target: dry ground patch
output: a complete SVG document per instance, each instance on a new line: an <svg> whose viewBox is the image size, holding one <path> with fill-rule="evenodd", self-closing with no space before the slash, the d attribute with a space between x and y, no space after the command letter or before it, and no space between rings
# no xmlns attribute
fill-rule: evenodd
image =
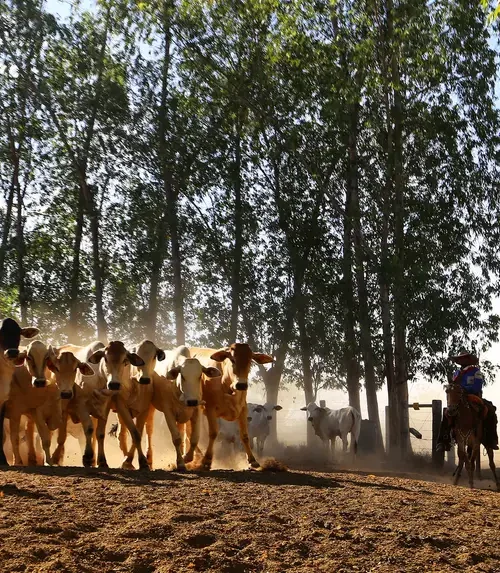
<svg viewBox="0 0 500 573"><path fill-rule="evenodd" d="M203 473L180 473L158 470L148 473L113 470L106 472L76 468L12 468L0 472L0 570L5 572L142 573L186 571L209 571L225 573L301 571L347 572L355 571L388 572L459 571L500 572L500 495L492 491L472 490L441 483L347 471L326 473L297 471L278 473L220 470Z"/></svg>

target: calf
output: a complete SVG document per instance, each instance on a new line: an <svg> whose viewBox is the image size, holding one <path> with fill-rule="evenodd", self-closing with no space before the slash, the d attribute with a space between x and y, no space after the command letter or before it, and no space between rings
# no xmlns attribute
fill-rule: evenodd
<svg viewBox="0 0 500 573"><path fill-rule="evenodd" d="M192 461L198 444L200 431L200 406L204 403L202 399L202 378L209 380L221 376L220 370L213 366L204 367L198 359L189 357L189 349L183 345L171 353L164 365L157 365L154 380L153 404L156 409L164 413L166 422L169 429L176 452L176 463L178 471L185 469L185 464ZM180 429L189 421L191 426L190 447L184 458L182 454L182 440Z"/></svg>
<svg viewBox="0 0 500 573"><path fill-rule="evenodd" d="M357 445L359 437L361 425L361 414L354 408L348 407L336 410L317 406L315 402L311 402L300 410L308 412L308 419L312 424L316 434L323 442L327 450L330 441L332 456L334 452L336 437L340 437L343 444L343 452L347 452L347 436L351 432L351 448L355 455L357 451Z"/></svg>
<svg viewBox="0 0 500 573"><path fill-rule="evenodd" d="M264 445L266 440L270 432L270 426L275 412L283 408L279 405L275 405L267 403L264 405L254 404L248 403L248 411L250 418L248 426L250 442L252 447L255 439L256 443L256 450L259 455L263 455Z"/></svg>
<svg viewBox="0 0 500 573"><path fill-rule="evenodd" d="M214 444L219 431L218 418L222 418L229 421L238 421L240 438L246 452L248 462L251 467L258 468L259 464L256 460L251 450L248 432L248 417L246 397L248 386L248 378L251 368L252 360L260 364L272 363L274 358L265 354L253 352L248 344L234 343L229 347L219 350L191 348L189 353L194 357L199 357L201 361L222 371L222 376L203 380L203 399L205 403L205 414L208 420L209 430L209 441L207 449L202 461L203 468L210 469L212 463Z"/></svg>
<svg viewBox="0 0 500 573"><path fill-rule="evenodd" d="M39 333L38 328L30 327L21 328L17 322L11 318L5 318L0 325L0 465L7 465L7 461L3 449L4 438L3 434L5 411L5 404L9 396L11 383L15 368L23 363L23 360L15 360L18 358L20 341L21 337L29 339L34 337Z"/></svg>
<svg viewBox="0 0 500 573"><path fill-rule="evenodd" d="M144 365L131 368L131 391L125 401L131 417L136 420L136 426L141 438L145 424L148 443L146 458L150 467L152 467L153 459L153 453L152 442L154 410L152 405L153 391L153 385L152 380L157 362L163 362L166 357L165 352L149 340L143 340L132 352L136 353L142 360ZM122 468L127 469L135 469L132 463L136 447L133 443L129 450L127 443L126 427L120 414L118 414L119 424L118 436L120 448L125 456Z"/></svg>
<svg viewBox="0 0 500 573"><path fill-rule="evenodd" d="M21 416L25 416L35 424L42 443L46 464L52 465L50 450L51 432L59 427L61 418L60 398L58 389L51 378L48 363L53 356L51 348L47 348L41 341L37 340L28 345L26 349L18 355L18 359L24 359L24 365L15 369L5 414L10 421L10 430L12 447L15 465L22 465L19 447L19 437ZM28 448L28 465L36 465L36 458L33 425L30 425L27 432Z"/></svg>
<svg viewBox="0 0 500 573"><path fill-rule="evenodd" d="M133 393L131 377L131 366L142 367L146 364L136 353L127 351L123 343L119 341L112 341L104 349L100 349L93 353L88 359L90 363L98 365L97 375L99 389L108 389L111 399L105 403L104 415L98 418L97 429L98 455L98 465L102 468L108 468L104 450L105 428L110 409L113 408L129 431L134 445L138 452L139 463L140 469L149 469L149 465L143 453L141 443L141 437L135 425L127 404Z"/></svg>

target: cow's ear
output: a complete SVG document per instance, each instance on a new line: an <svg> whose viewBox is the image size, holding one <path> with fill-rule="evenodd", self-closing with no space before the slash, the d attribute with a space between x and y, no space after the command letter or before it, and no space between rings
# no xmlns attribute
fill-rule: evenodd
<svg viewBox="0 0 500 573"><path fill-rule="evenodd" d="M164 351L162 349L158 349L156 353L156 357L158 361L162 361L165 360L166 356Z"/></svg>
<svg viewBox="0 0 500 573"><path fill-rule="evenodd" d="M252 356L253 359L256 363L261 364L265 364L274 362L274 358L272 356L262 353L256 353L254 352Z"/></svg>
<svg viewBox="0 0 500 573"><path fill-rule="evenodd" d="M131 364L137 367L140 367L145 365L145 363L143 359L138 355L135 353L129 352L128 351L127 356Z"/></svg>
<svg viewBox="0 0 500 573"><path fill-rule="evenodd" d="M273 409L278 411L283 409L282 408L280 405L279 405L275 405Z"/></svg>
<svg viewBox="0 0 500 573"><path fill-rule="evenodd" d="M307 407L303 407L299 410L303 411L307 411Z"/></svg>
<svg viewBox="0 0 500 573"><path fill-rule="evenodd" d="M209 378L221 377L221 373L219 369L215 367L202 367L202 368L203 373Z"/></svg>
<svg viewBox="0 0 500 573"><path fill-rule="evenodd" d="M17 357L12 360L12 363L15 365L13 366L19 367L23 365L27 355L27 351L23 351L19 353Z"/></svg>
<svg viewBox="0 0 500 573"><path fill-rule="evenodd" d="M77 367L84 376L92 376L94 373L93 369L88 364L84 362L80 362Z"/></svg>
<svg viewBox="0 0 500 573"><path fill-rule="evenodd" d="M171 369L167 372L166 377L169 380L176 380L180 372L180 366L178 366L176 367Z"/></svg>
<svg viewBox="0 0 500 573"><path fill-rule="evenodd" d="M91 355L88 359L88 362L92 364L98 364L105 355L105 351L101 349L102 350L98 350Z"/></svg>
<svg viewBox="0 0 500 573"><path fill-rule="evenodd" d="M210 356L211 359L217 362L222 362L227 358L231 359L232 357L231 353L224 349L222 349L217 351Z"/></svg>
<svg viewBox="0 0 500 573"><path fill-rule="evenodd" d="M51 357L50 356L47 360L47 368L54 373L60 372L59 371L59 369L56 364L53 358Z"/></svg>
<svg viewBox="0 0 500 573"><path fill-rule="evenodd" d="M21 329L21 336L28 339L32 338L38 335L39 333L39 329L34 327L27 327Z"/></svg>

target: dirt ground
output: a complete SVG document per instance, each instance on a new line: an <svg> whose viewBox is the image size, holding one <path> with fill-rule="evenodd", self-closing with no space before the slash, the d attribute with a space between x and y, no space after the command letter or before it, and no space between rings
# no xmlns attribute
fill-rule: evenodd
<svg viewBox="0 0 500 573"><path fill-rule="evenodd" d="M206 571L226 573L304 571L347 572L392 572L455 571L500 572L500 494L482 489L476 490L408 477L383 476L363 471L335 471L324 473L307 471L267 472L220 470L181 473L162 470L148 472L112 470L106 472L76 468L12 468L0 472L0 571L4 572L141 573L189 571ZM492 482L482 481L482 487L492 487Z"/></svg>

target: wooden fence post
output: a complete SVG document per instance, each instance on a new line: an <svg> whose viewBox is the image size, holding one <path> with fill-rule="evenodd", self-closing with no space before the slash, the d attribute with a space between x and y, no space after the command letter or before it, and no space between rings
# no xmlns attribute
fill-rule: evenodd
<svg viewBox="0 0 500 573"><path fill-rule="evenodd" d="M441 400L432 400L432 460L434 465L438 468L442 468L444 464L444 450L440 451L436 451L437 442L439 434L442 418L442 411L443 409Z"/></svg>

